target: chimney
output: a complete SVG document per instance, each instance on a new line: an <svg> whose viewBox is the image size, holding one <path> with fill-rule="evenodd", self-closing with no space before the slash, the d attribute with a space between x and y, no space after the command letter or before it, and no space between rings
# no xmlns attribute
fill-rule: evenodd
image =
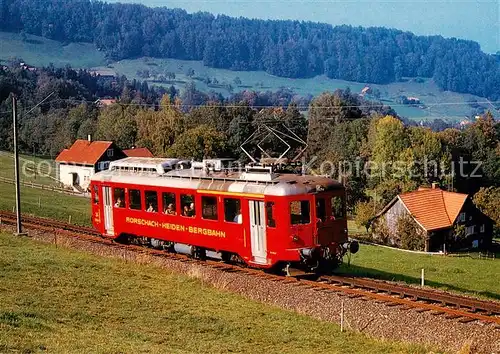
<svg viewBox="0 0 500 354"><path fill-rule="evenodd" d="M88 142L92 142L92 139L90 133L88 136Z"/></svg>
<svg viewBox="0 0 500 354"><path fill-rule="evenodd" d="M432 189L439 189L438 183L434 182L433 184L432 182Z"/></svg>

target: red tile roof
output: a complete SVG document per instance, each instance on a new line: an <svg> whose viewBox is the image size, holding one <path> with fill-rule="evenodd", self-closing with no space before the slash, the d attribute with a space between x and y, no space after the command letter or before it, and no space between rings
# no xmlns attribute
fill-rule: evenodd
<svg viewBox="0 0 500 354"><path fill-rule="evenodd" d="M149 149L145 148L135 148L131 149L123 150L126 156L131 157L154 157L154 156Z"/></svg>
<svg viewBox="0 0 500 354"><path fill-rule="evenodd" d="M100 99L96 102L103 106L108 106L113 104L117 102L117 100L115 99Z"/></svg>
<svg viewBox="0 0 500 354"><path fill-rule="evenodd" d="M97 162L106 151L113 143L109 141L94 141L90 142L87 140L77 140L71 147L71 148L63 150L56 158L56 162L62 162L82 164L93 165L97 163Z"/></svg>
<svg viewBox="0 0 500 354"><path fill-rule="evenodd" d="M400 199L419 224L429 231L451 227L458 216L468 196L464 194L444 191L440 189L422 189L417 191L399 195Z"/></svg>

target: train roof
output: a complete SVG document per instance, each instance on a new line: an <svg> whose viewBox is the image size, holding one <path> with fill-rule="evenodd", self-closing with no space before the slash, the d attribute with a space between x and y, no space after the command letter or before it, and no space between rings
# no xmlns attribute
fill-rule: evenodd
<svg viewBox="0 0 500 354"><path fill-rule="evenodd" d="M136 158L136 166L130 160L125 164L119 162L110 165L110 169L96 174L91 179L95 181L161 187L238 193L281 196L305 194L344 188L338 181L322 176L318 176L275 173L270 167L250 166L237 171L225 169L217 171L201 168L196 168L173 169L169 171L162 166L163 172L159 173L158 165L165 166L160 160L171 161L179 159L147 159Z"/></svg>

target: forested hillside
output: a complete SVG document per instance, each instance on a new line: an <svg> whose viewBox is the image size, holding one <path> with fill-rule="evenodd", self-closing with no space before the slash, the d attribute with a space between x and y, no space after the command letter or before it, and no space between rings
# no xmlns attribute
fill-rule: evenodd
<svg viewBox="0 0 500 354"><path fill-rule="evenodd" d="M393 29L340 26L334 27L326 24L292 21L268 21L216 16L206 13L189 14L184 11L164 8L149 8L141 5L107 4L99 1L81 0L3 0L0 4L0 30L30 33L61 41L74 41L93 42L113 60L142 56L163 57L203 61L207 66L237 70L263 70L273 75L295 78L325 74L331 78L370 83L389 83L405 77L432 77L441 89L474 94L496 100L500 99L500 75L499 62L497 56L484 54L476 42L444 38L440 36L419 36Z"/></svg>
<svg viewBox="0 0 500 354"><path fill-rule="evenodd" d="M279 128L285 125L308 143L305 163L317 172L341 179L347 189L349 211L358 215L363 220L368 220L398 193L414 190L423 184L438 182L441 186L472 194L478 192L476 202L492 218L499 220L498 203L500 196L500 125L489 112L461 130L452 129L436 132L424 127L405 125L390 107L368 101L346 90L325 93L310 100L308 120L300 111L298 105L308 105L304 100L285 90L272 93L245 91L225 99L214 94L208 95L197 91L193 84L189 84L181 96L173 87L168 90L148 86L145 82L129 81L124 77L109 79L91 76L88 72L65 69L45 68L31 71L15 65L11 68L0 68L0 150L12 150L12 110L10 92L16 93L19 98L20 147L23 152L49 155L53 157L78 138L86 138L89 133L96 139L115 141L122 148L147 147L157 156L192 158L198 160L208 157L244 157L240 152L239 146L264 123ZM277 139L268 139L260 145L270 153L282 150ZM99 104L98 98L103 96L121 97L116 103L106 106ZM299 151L303 145L292 144L291 157ZM261 155L256 146L248 148L255 157ZM30 109L50 94L50 98L32 110Z"/></svg>

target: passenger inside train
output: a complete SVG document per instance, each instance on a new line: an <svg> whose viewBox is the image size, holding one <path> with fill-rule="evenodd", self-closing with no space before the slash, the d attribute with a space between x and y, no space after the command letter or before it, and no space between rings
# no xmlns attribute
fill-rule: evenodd
<svg viewBox="0 0 500 354"><path fill-rule="evenodd" d="M165 210L164 213L170 215L176 215L175 208L173 203L170 203Z"/></svg>
<svg viewBox="0 0 500 354"><path fill-rule="evenodd" d="M121 198L118 197L116 201L114 206L117 208L122 208L124 207L123 202L121 199Z"/></svg>

